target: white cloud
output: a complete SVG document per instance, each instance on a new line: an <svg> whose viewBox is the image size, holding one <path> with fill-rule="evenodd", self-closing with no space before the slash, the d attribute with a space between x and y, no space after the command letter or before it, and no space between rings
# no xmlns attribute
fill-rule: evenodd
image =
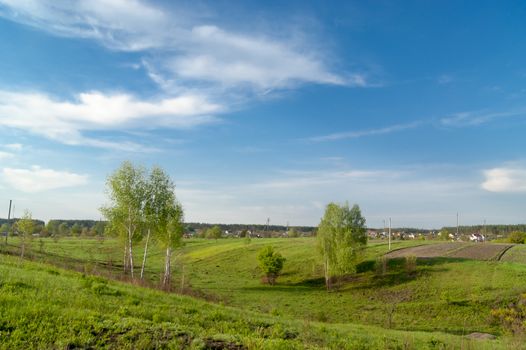
<svg viewBox="0 0 526 350"><path fill-rule="evenodd" d="M24 130L70 145L85 145L97 147L105 147L134 150L141 146L128 142L118 143L87 138L82 135L82 131L111 130L124 130L128 129L169 127L170 128L185 128L212 122L217 119L209 115L221 111L222 107L209 101L205 97L197 95L183 95L178 97L147 101L139 100L128 94L104 94L100 92L90 92L79 94L75 100L71 101L58 100L41 93L29 93L0 91L0 126Z"/></svg>
<svg viewBox="0 0 526 350"><path fill-rule="evenodd" d="M522 109L510 111L502 112L487 112L473 111L456 113L450 116L440 119L440 123L444 126L451 127L461 127L476 126L494 121L495 120L505 118L526 116L526 110Z"/></svg>
<svg viewBox="0 0 526 350"><path fill-rule="evenodd" d="M0 160L11 158L15 157L14 156L13 154L8 152L2 151L0 151Z"/></svg>
<svg viewBox="0 0 526 350"><path fill-rule="evenodd" d="M507 192L511 193L526 192L526 169L522 168L512 168L502 167L500 168L495 168L484 171L485 180L482 184L482 188L491 192Z"/></svg>
<svg viewBox="0 0 526 350"><path fill-rule="evenodd" d="M413 129L422 125L422 122L418 121L413 122L405 124L397 124L382 128L356 131L342 132L325 135L317 136L309 138L310 141L318 142L329 141L334 141L344 139L350 139L363 137L368 136L372 136L388 134L409 129Z"/></svg>
<svg viewBox="0 0 526 350"><path fill-rule="evenodd" d="M0 16L44 30L56 35L92 39L113 50L148 52L154 53L149 60L144 59L143 63L151 79L166 89L177 83L177 88L213 83L223 87L252 87L259 92L288 87L301 83L334 84L356 86L369 86L364 73L341 74L333 72L327 65L329 54L304 38L300 39L291 32L288 40L286 34L279 37L250 32L246 29L242 33L224 29L209 23L203 23L179 5L172 11L140 0L81 0L77 1L13 0L0 0Z"/></svg>
<svg viewBox="0 0 526 350"><path fill-rule="evenodd" d="M59 0L55 1L29 0L0 0L0 16L38 28L60 36L85 38L98 40L108 47L119 50L134 51L163 46L167 32L162 33L170 21L162 11L137 0L81 0L75 1Z"/></svg>
<svg viewBox="0 0 526 350"><path fill-rule="evenodd" d="M4 168L2 172L5 182L17 190L30 193L43 191L67 187L71 187L83 185L87 183L88 176L64 171L60 171L33 166L29 169L8 168Z"/></svg>
<svg viewBox="0 0 526 350"><path fill-rule="evenodd" d="M18 143L14 143L10 144L6 144L4 147L10 150L17 151L18 151L22 150L23 146L22 144Z"/></svg>
<svg viewBox="0 0 526 350"><path fill-rule="evenodd" d="M194 26L190 33L190 42L182 55L173 57L167 60L166 66L176 76L190 80L214 82L227 86L252 85L258 89L266 89L286 87L297 82L309 82L325 84L341 84L366 85L364 78L358 75L346 82L343 78L329 72L322 61L312 53L295 51L286 43L261 37L254 37L225 31L215 26Z"/></svg>
<svg viewBox="0 0 526 350"><path fill-rule="evenodd" d="M415 166L417 170L407 169L337 169L304 171L300 170L281 171L252 182L237 181L228 185L217 183L208 183L206 188L214 188L214 191L200 191L189 188L192 184L178 186L176 191L185 206L187 220L208 222L213 221L223 222L264 223L268 216L275 223L284 224L288 221L298 224L317 225L326 204L332 201L358 203L372 226L378 225L382 219L391 216L398 225L417 225L423 227L440 227L449 223L444 218L454 219L456 211L463 212L480 208L473 205L474 198L482 193L473 180L427 171Z"/></svg>

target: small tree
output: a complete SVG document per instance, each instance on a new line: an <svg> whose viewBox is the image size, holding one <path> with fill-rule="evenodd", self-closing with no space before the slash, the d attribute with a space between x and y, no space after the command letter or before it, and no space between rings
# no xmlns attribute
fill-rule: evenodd
<svg viewBox="0 0 526 350"><path fill-rule="evenodd" d="M26 209L21 219L17 221L16 225L18 233L20 238L21 244L21 258L23 258L26 249L26 245L29 245L31 240L35 225L30 211Z"/></svg>
<svg viewBox="0 0 526 350"><path fill-rule="evenodd" d="M70 230L67 224L63 222L58 227L58 232L61 236L65 236L69 235Z"/></svg>
<svg viewBox="0 0 526 350"><path fill-rule="evenodd" d="M442 240L448 240L450 239L449 234L450 236L450 232L446 229L444 229L439 232L439 239Z"/></svg>
<svg viewBox="0 0 526 350"><path fill-rule="evenodd" d="M80 235L82 231L82 227L77 223L74 223L70 230L71 234L74 236L78 236Z"/></svg>
<svg viewBox="0 0 526 350"><path fill-rule="evenodd" d="M283 267L283 265L286 259L279 253L274 251L273 246L267 246L258 252L258 257L259 265L265 275L266 282L271 285L274 285L276 280L280 273Z"/></svg>
<svg viewBox="0 0 526 350"><path fill-rule="evenodd" d="M145 172L144 168L135 166L130 162L126 161L112 174L107 179L107 192L111 202L110 206L101 208L101 211L108 220L107 230L118 234L122 241L124 246L124 256L123 263L125 273L129 267L132 280L134 277L133 243L142 238L141 234L141 230L144 225L144 210L146 195L146 187Z"/></svg>
<svg viewBox="0 0 526 350"><path fill-rule="evenodd" d="M175 197L169 212L167 225L164 231L160 232L159 238L163 246L166 250L165 261L165 269L163 279L163 285L166 289L170 287L171 277L171 260L173 249L182 245L182 239L184 231L183 219L183 210L180 204L176 202Z"/></svg>
<svg viewBox="0 0 526 350"><path fill-rule="evenodd" d="M290 228L287 233L288 237L291 238L295 238L299 237L299 233L296 229L292 228Z"/></svg>
<svg viewBox="0 0 526 350"><path fill-rule="evenodd" d="M3 234L8 235L10 231L11 228L9 224L7 223L5 223L0 226L0 232L3 236Z"/></svg>
<svg viewBox="0 0 526 350"><path fill-rule="evenodd" d="M343 276L344 274L354 272L361 255L363 249L367 243L367 237L365 223L365 219L362 215L358 205L354 205L350 209L348 203L341 205L331 203L327 205L324 216L319 224L317 232L317 240L318 248L322 257L324 266L324 272L327 290L331 290L331 278Z"/></svg>
<svg viewBox="0 0 526 350"><path fill-rule="evenodd" d="M206 238L212 239L216 239L216 240L222 237L222 231L220 227L216 225L211 228L209 228L206 232Z"/></svg>

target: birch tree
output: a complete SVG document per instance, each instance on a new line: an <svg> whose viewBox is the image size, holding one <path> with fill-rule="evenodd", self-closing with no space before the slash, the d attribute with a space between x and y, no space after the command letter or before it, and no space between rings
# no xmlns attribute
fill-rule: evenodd
<svg viewBox="0 0 526 350"><path fill-rule="evenodd" d="M341 205L331 203L327 205L324 216L319 224L317 234L317 242L318 248L323 260L325 281L327 290L331 290L331 277L339 277L355 271L356 265L367 242L367 238L365 221L357 204L350 209L348 203Z"/></svg>
<svg viewBox="0 0 526 350"><path fill-rule="evenodd" d="M171 263L173 250L182 244L183 230L184 232L183 223L184 216L183 214L183 210L180 204L174 199L174 201L168 209L169 214L168 218L167 227L162 227L159 233L159 238L166 252L165 257L165 269L163 279L163 285L166 289L170 287L171 277Z"/></svg>
<svg viewBox="0 0 526 350"><path fill-rule="evenodd" d="M32 218L32 213L26 209L21 219L16 222L16 226L19 236L21 244L21 258L23 259L25 253L26 247L29 243L32 238L32 235L34 230L35 224Z"/></svg>
<svg viewBox="0 0 526 350"><path fill-rule="evenodd" d="M123 265L125 274L128 268L132 279L134 278L133 244L141 238L141 230L144 225L144 209L146 201L146 189L145 172L144 168L134 166L131 162L126 161L112 174L107 178L107 191L111 203L109 206L101 208L101 211L108 221L108 229L118 234L123 243L124 253Z"/></svg>
<svg viewBox="0 0 526 350"><path fill-rule="evenodd" d="M141 279L144 279L144 272L149 244L152 239L157 239L159 235L162 235L167 229L175 201L175 186L169 176L159 167L154 167L151 171L148 180L146 188L145 217L146 221L146 238L142 265L141 270Z"/></svg>

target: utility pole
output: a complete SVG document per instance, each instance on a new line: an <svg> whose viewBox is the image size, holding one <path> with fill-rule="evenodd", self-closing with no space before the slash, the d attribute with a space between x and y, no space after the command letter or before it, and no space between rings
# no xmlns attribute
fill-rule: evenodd
<svg viewBox="0 0 526 350"><path fill-rule="evenodd" d="M458 238L459 234L459 214L457 211L457 222L456 235Z"/></svg>
<svg viewBox="0 0 526 350"><path fill-rule="evenodd" d="M9 227L8 232L6 232L5 243L7 247L8 234L10 229L11 229L10 224L11 208L12 204L12 200L10 200L9 203L8 219L7 223Z"/></svg>
<svg viewBox="0 0 526 350"><path fill-rule="evenodd" d="M388 245L388 249L390 252L391 248L391 218L389 218L389 232Z"/></svg>

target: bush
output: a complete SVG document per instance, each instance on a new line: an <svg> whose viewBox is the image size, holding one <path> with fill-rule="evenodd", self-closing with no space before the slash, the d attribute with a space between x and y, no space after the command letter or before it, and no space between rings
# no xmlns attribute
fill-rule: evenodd
<svg viewBox="0 0 526 350"><path fill-rule="evenodd" d="M273 246L268 246L259 251L258 256L259 265L262 270L265 274L266 280L270 285L274 285L276 280L280 273L283 267L283 265L286 259L279 253L274 251Z"/></svg>
<svg viewBox="0 0 526 350"><path fill-rule="evenodd" d="M388 265L388 260L389 260L386 256L382 255L382 256L377 258L376 263L376 275L381 276L385 275L387 273Z"/></svg>
<svg viewBox="0 0 526 350"><path fill-rule="evenodd" d="M408 275L412 275L416 272L417 262L417 257L415 256L410 255L405 257L405 268Z"/></svg>
<svg viewBox="0 0 526 350"><path fill-rule="evenodd" d="M523 334L526 330L526 293L519 296L516 302L511 304L506 308L493 309L491 312L493 322L499 324L503 327L506 332L513 334Z"/></svg>
<svg viewBox="0 0 526 350"><path fill-rule="evenodd" d="M222 231L220 227L216 225L207 230L205 236L206 234L206 238L211 239L216 239L216 240L222 237Z"/></svg>
<svg viewBox="0 0 526 350"><path fill-rule="evenodd" d="M293 228L290 228L287 233L288 237L291 238L295 238L299 237L299 232Z"/></svg>
<svg viewBox="0 0 526 350"><path fill-rule="evenodd" d="M525 243L526 235L526 233L525 232L515 231L513 233L512 231L508 237L508 240L510 243L523 244Z"/></svg>

